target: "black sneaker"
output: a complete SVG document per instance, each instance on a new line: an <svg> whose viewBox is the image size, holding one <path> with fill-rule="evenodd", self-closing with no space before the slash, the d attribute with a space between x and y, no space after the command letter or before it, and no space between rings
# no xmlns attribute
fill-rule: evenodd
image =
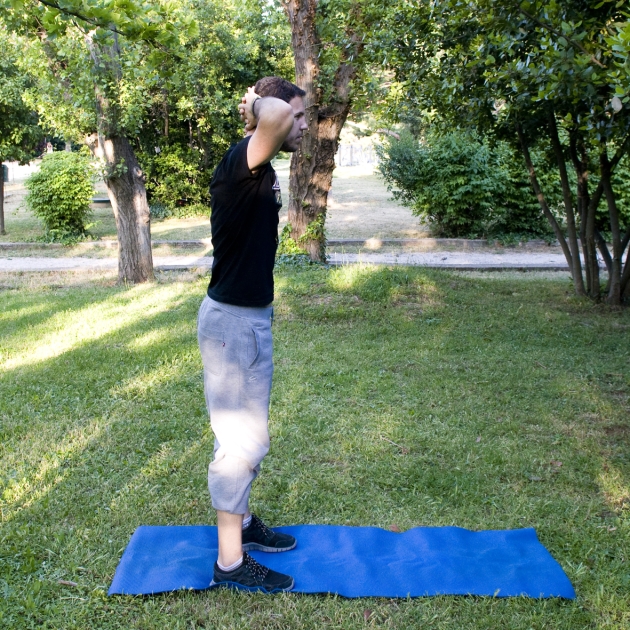
<svg viewBox="0 0 630 630"><path fill-rule="evenodd" d="M267 527L260 518L252 513L252 519L248 527L243 530L242 535L242 547L244 551L254 550L268 552L282 552L291 550L296 547L296 539L290 535L276 532Z"/></svg>
<svg viewBox="0 0 630 630"><path fill-rule="evenodd" d="M219 568L216 562L214 566L214 575L210 587L219 586L224 586L240 590L257 591L272 593L292 590L295 583L292 577L272 570L260 564L245 552L242 564L232 571L224 572Z"/></svg>

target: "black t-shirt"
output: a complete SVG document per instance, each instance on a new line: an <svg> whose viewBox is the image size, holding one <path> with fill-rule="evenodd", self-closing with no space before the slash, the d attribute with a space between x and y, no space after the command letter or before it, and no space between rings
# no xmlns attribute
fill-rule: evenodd
<svg viewBox="0 0 630 630"><path fill-rule="evenodd" d="M239 306L264 307L273 301L273 270L278 242L279 209L283 205L277 175L269 163L261 167L253 175L247 165L247 149L250 136L229 149L215 170L211 184L211 227L214 256L211 279L207 294L216 301Z"/></svg>

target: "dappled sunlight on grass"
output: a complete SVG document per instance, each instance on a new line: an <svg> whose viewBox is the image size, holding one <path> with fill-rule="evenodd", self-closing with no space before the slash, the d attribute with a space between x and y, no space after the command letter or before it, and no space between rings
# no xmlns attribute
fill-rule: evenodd
<svg viewBox="0 0 630 630"><path fill-rule="evenodd" d="M28 434L22 438L31 445L31 450L39 453L37 468L25 470L35 463L7 458L3 464L15 467L8 474L8 479L0 499L0 511L2 523L11 520L17 512L29 508L36 502L42 501L59 483L63 482L69 471L65 466L80 457L83 450L100 437L102 428L99 422L95 420L86 425L68 431L59 442L53 445L47 440L41 443L38 435Z"/></svg>
<svg viewBox="0 0 630 630"><path fill-rule="evenodd" d="M120 293L116 293L102 301L91 304L73 312L71 321L67 322L67 313L63 311L54 313L31 332L31 336L37 339L35 347L30 347L27 352L16 354L5 361L2 367L7 370L33 365L61 355L78 346L98 340L124 326L129 326L144 319L177 307L183 299L179 293L184 290L181 285L163 285L156 287L138 285Z"/></svg>
<svg viewBox="0 0 630 630"><path fill-rule="evenodd" d="M159 343L163 343L172 337L173 331L162 327L161 329L153 330L138 336L128 342L127 347L131 350L136 350L146 348Z"/></svg>
<svg viewBox="0 0 630 630"><path fill-rule="evenodd" d="M328 285L333 291L344 293L350 292L357 294L359 298L373 302L422 302L428 304L438 304L440 300L440 293L434 281L417 273L410 274L408 268L390 268L372 265L348 265L339 267L331 271L328 278Z"/></svg>
<svg viewBox="0 0 630 630"><path fill-rule="evenodd" d="M148 457L143 465L133 473L127 481L116 490L116 494L109 503L109 507L115 517L124 519L131 518L135 519L132 525L151 524L164 524L165 505L186 505L186 509L171 509L167 522L178 524L189 522L191 515L193 522L208 522L208 512L202 508L209 507L209 498L200 490L198 481L203 474L211 457L213 437L189 442L172 442L162 443L156 451ZM172 488L171 479L182 475L187 478L181 480L176 488ZM136 520L139 509L142 513L141 521ZM194 474L189 474L192 466L195 470ZM196 517L191 514L196 513Z"/></svg>
<svg viewBox="0 0 630 630"><path fill-rule="evenodd" d="M63 350L0 376L0 492L4 492L0 555L6 594L0 609L7 627L62 627L70 630L175 627L223 627L300 628L336 624L343 629L365 627L363 612L368 605L390 627L507 628L552 627L565 630L615 623L614 610L628 609L626 551L629 543L627 397L630 392L626 372L630 312L616 315L570 298L560 282L491 276L475 278L417 269L370 267L335 269L312 267L277 271L274 335L275 368L270 415L271 449L252 492L252 507L274 526L309 522L408 528L416 526L456 525L477 529L533 527L577 587L579 602L442 598L389 602L294 596L268 598L217 592L168 594L155 598L104 598L122 551L137 525L213 523L206 476L214 445L203 397L202 367L195 334L196 315L208 280L176 274L142 287L85 286L60 290L12 291L3 296L12 319L0 320L3 353L27 359L42 340ZM77 587L60 586L58 580L71 580Z"/></svg>
<svg viewBox="0 0 630 630"><path fill-rule="evenodd" d="M620 512L630 510L630 485L628 480L624 479L622 473L619 468L610 464L606 464L606 469L601 472L598 478L599 485L608 505L614 510Z"/></svg>

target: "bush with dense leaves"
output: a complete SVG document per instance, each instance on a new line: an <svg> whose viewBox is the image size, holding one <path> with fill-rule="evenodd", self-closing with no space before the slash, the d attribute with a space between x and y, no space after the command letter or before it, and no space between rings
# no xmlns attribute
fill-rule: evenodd
<svg viewBox="0 0 630 630"><path fill-rule="evenodd" d="M437 236L474 238L479 237L503 238L516 235L526 238L548 237L550 230L530 187L524 165L506 143L498 142L492 145L471 133L453 132L445 135L429 135L422 143L407 133L401 135L400 140L390 139L380 149L380 170L395 198L411 208L414 214L427 221Z"/></svg>
<svg viewBox="0 0 630 630"><path fill-rule="evenodd" d="M94 193L94 184L95 174L88 157L80 153L60 151L48 154L43 158L40 169L29 177L25 183L28 193L26 199L27 207L44 222L48 240L61 241L80 238L87 234L86 222L91 212L90 204Z"/></svg>
<svg viewBox="0 0 630 630"><path fill-rule="evenodd" d="M147 173L146 189L152 211L152 217L157 218L209 215L209 187L212 171L202 168L200 152L180 144L163 147L159 153L153 156L141 153L139 156ZM159 208L159 212L153 212L153 207Z"/></svg>

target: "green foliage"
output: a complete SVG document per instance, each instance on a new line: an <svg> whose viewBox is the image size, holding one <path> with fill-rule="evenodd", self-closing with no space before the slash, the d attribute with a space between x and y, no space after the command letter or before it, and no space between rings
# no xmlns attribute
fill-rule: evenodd
<svg viewBox="0 0 630 630"><path fill-rule="evenodd" d="M48 0L44 3L35 2L31 4L22 0L0 0L0 5L7 11L8 19L14 27L28 27L35 23L39 24L40 29L55 38L63 36L80 25L81 29L92 30L97 39L104 40L115 34L123 36L130 41L141 41L150 42L156 45L156 60L163 58L160 54L165 47L174 45L181 38L194 36L197 32L197 25L191 17L184 14L174 15L175 2L147 2L143 0L125 0L121 2L113 2L106 0Z"/></svg>
<svg viewBox="0 0 630 630"><path fill-rule="evenodd" d="M493 237L515 234L531 238L544 236L548 231L519 159L504 142L498 142L492 146L472 133L453 132L446 135L429 134L421 143L408 133L403 133L400 140L390 139L378 149L381 159L379 168L395 198L411 208L414 213L430 223L436 235L448 237Z"/></svg>
<svg viewBox="0 0 630 630"><path fill-rule="evenodd" d="M134 138L137 157L148 175L147 190L150 199L165 203L173 208L178 204L206 203L209 195L208 186L215 166L232 143L242 139L242 129L236 105L247 88L263 75L280 75L290 78L294 71L290 45L290 35L282 9L277 3L261 3L250 0L233 4L217 1L183 0L178 10L193 15L199 26L199 36L190 38L179 47L176 54L168 58L160 69L160 81L144 81L142 92L144 99L143 123Z"/></svg>
<svg viewBox="0 0 630 630"><path fill-rule="evenodd" d="M279 239L275 263L276 267L300 267L309 266L313 264L308 254L291 236L292 227L290 223L287 223L282 230Z"/></svg>
<svg viewBox="0 0 630 630"><path fill-rule="evenodd" d="M630 71L630 24L625 0L615 1L533 0L506 3L495 0L437 0L426 4L394 3L381 47L395 78L394 88L403 87L408 104L445 129L467 128L505 139L524 154L534 146L553 156L557 181L568 171L574 171L564 186L571 189L563 203L564 225L549 213L548 219L567 253L567 259L574 265L580 238L585 249L584 266L586 273L573 273L575 291L596 300L601 298L595 230L612 236L612 255L608 258L609 276L607 301L619 304L629 277L622 274L621 263L626 243L622 235L630 226L626 215L617 216L612 197L603 197L604 181L627 149L630 130L630 94L628 90ZM597 204L608 204L608 210L597 209ZM545 207L545 188L540 203ZM587 219L596 212L596 222Z"/></svg>
<svg viewBox="0 0 630 630"><path fill-rule="evenodd" d="M180 207L209 203L209 188L211 176L211 172L199 170L199 152L179 144L164 147L153 159L144 155L143 165L148 177L145 184L149 201L163 204L173 210Z"/></svg>
<svg viewBox="0 0 630 630"><path fill-rule="evenodd" d="M615 194L616 201L620 216L621 225L626 227L626 229L630 229L630 155L626 155L620 162L618 166L615 170L611 179L612 186ZM603 226L607 223L606 218L601 216L607 214L606 208L599 208L600 219L599 221Z"/></svg>
<svg viewBox="0 0 630 630"><path fill-rule="evenodd" d="M39 126L37 115L23 100L24 91L31 85L30 79L21 72L17 64L24 42L14 34L8 32L5 25L0 22L0 81L0 161L14 160L26 162L34 157L37 143L42 138L42 131Z"/></svg>
<svg viewBox="0 0 630 630"><path fill-rule="evenodd" d="M154 219L160 220L172 217L173 215L172 211L170 207L160 202L154 202L149 204L150 214L151 218Z"/></svg>
<svg viewBox="0 0 630 630"><path fill-rule="evenodd" d="M286 255L299 255L306 254L306 251L297 244L295 240L291 237L292 227L290 223L287 223L282 230L278 240L277 256Z"/></svg>
<svg viewBox="0 0 630 630"><path fill-rule="evenodd" d="M150 204L150 215L152 219L160 220L170 218L209 217L211 213L211 207L202 203L195 203L188 205L183 205L171 207L160 202L155 202Z"/></svg>
<svg viewBox="0 0 630 630"><path fill-rule="evenodd" d="M306 226L304 233L299 238L297 244L302 245L311 242L317 243L319 247L319 260L325 263L327 259L326 251L327 237L325 226L325 220L326 216L324 212L322 212Z"/></svg>
<svg viewBox="0 0 630 630"><path fill-rule="evenodd" d="M90 205L94 190L95 175L88 157L79 153L61 151L48 154L43 158L39 171L30 176L25 184L28 191L26 202L30 210L44 222L48 240L64 240L80 238L87 234L86 220L91 212Z"/></svg>

